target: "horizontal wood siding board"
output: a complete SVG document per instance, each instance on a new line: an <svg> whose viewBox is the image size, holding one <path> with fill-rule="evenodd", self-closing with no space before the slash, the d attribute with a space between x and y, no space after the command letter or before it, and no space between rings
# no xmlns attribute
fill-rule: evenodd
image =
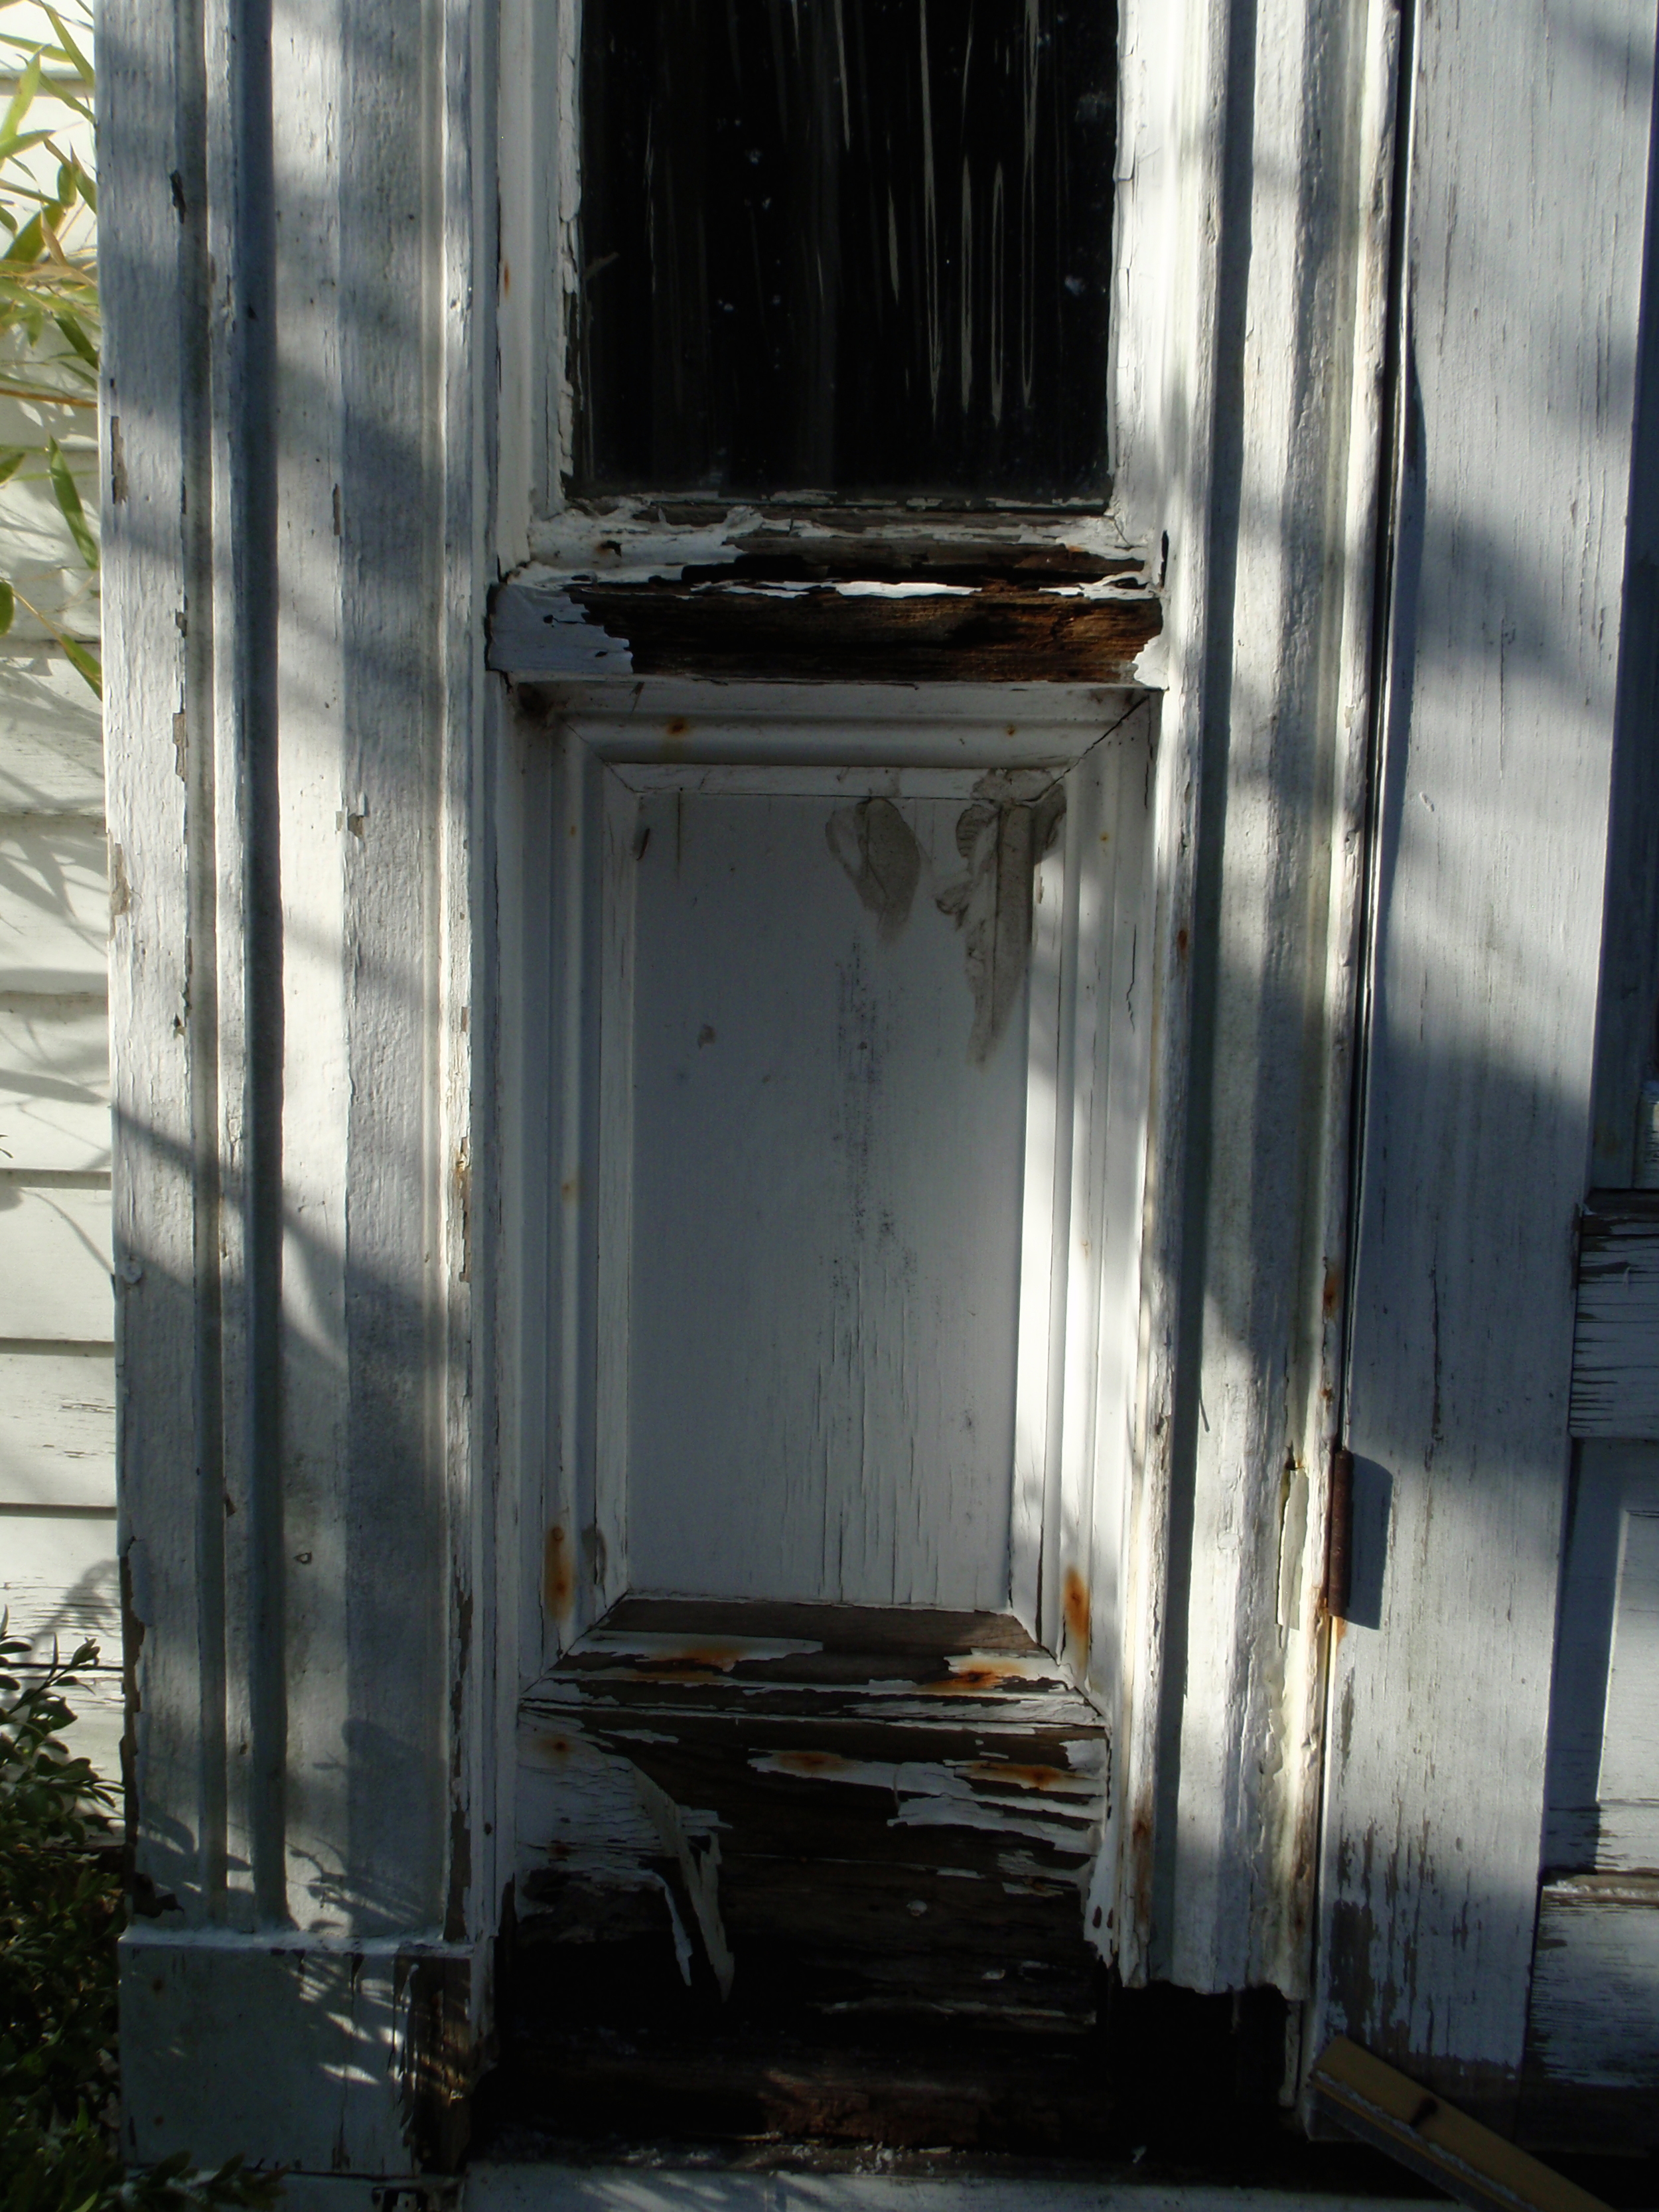
<svg viewBox="0 0 1659 2212"><path fill-rule="evenodd" d="M1107 683L1125 680L1138 653L1159 631L1162 614L1155 595L1141 592L1091 599L1077 586L1042 587L1005 582L942 588L930 582L911 595L884 589L855 595L835 586L661 583L635 585L572 584L567 592L542 593L508 584L495 595L490 665L514 674L580 673L607 665L639 675L781 676L834 680Z"/></svg>
<svg viewBox="0 0 1659 2212"><path fill-rule="evenodd" d="M105 835L100 823L78 817L0 816L0 994L100 994L106 986L110 907L106 882Z"/></svg>
<svg viewBox="0 0 1659 2212"><path fill-rule="evenodd" d="M112 1355L66 1352L55 1345L28 1352L0 1351L0 1506L115 1510L115 1379Z"/></svg>
<svg viewBox="0 0 1659 2212"><path fill-rule="evenodd" d="M1592 1193L1582 1216L1571 1413L1571 1433L1579 1437L1659 1441L1659 1192Z"/></svg>
<svg viewBox="0 0 1659 2212"><path fill-rule="evenodd" d="M0 1168L7 1170L107 1171L111 1163L111 1127L108 1093L107 1021L102 1000L42 998L0 1003Z"/></svg>
<svg viewBox="0 0 1659 2212"><path fill-rule="evenodd" d="M111 1336L112 1309L110 1265L111 1202L107 1188L31 1184L9 1179L0 1182L0 1338L51 1342L107 1341Z"/></svg>
<svg viewBox="0 0 1659 2212"><path fill-rule="evenodd" d="M0 1516L0 1604L9 1614L9 1633L29 1639L33 1656L42 1662L50 1657L54 1643L66 1659L85 1638L95 1641L104 1664L117 1665L122 1650L114 1516L68 1515L46 1512Z"/></svg>

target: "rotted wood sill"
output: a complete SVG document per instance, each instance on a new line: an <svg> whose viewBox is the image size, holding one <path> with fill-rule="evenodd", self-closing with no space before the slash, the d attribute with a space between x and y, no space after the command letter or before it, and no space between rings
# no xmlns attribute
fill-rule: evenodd
<svg viewBox="0 0 1659 2212"><path fill-rule="evenodd" d="M1138 559L1060 542L1003 543L988 531L924 534L912 523L903 527L816 528L796 539L775 529L720 534L702 550L712 557L673 560L671 539L644 557L621 536L596 541L591 561L529 568L499 586L491 602L489 665L521 678L608 674L876 682L1119 683L1130 680L1136 657L1162 629L1160 598Z"/></svg>

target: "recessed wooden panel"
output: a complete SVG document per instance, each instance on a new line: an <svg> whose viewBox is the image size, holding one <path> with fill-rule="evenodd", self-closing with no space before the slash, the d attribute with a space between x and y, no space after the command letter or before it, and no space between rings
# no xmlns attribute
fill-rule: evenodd
<svg viewBox="0 0 1659 2212"><path fill-rule="evenodd" d="M635 1590L981 1608L1007 1603L1027 1091L1055 1074L1029 1065L1030 817L1006 875L1001 939L996 937L997 805L973 797L776 796L659 790L637 795L634 848L632 1282L629 1310L629 1558Z"/></svg>

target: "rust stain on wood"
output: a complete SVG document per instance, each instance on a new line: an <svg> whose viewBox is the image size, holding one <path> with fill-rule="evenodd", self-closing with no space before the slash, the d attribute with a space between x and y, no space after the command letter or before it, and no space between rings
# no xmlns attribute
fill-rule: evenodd
<svg viewBox="0 0 1659 2212"><path fill-rule="evenodd" d="M1091 1601L1088 1588L1077 1568L1073 1565L1066 1569L1063 1582L1063 1607L1067 1645L1074 1653L1086 1656L1089 1647L1091 1623Z"/></svg>
<svg viewBox="0 0 1659 2212"><path fill-rule="evenodd" d="M548 1612L556 1619L562 1620L567 1615L573 1598L574 1577L572 1549L564 1527L556 1523L549 1528L544 1541L543 1583L544 1597Z"/></svg>

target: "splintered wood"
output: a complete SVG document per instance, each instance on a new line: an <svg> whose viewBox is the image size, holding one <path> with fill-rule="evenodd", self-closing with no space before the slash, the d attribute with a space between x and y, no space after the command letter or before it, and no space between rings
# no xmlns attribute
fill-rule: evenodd
<svg viewBox="0 0 1659 2212"><path fill-rule="evenodd" d="M1012 1616L990 1613L625 1599L526 1697L520 1724L518 1990L532 2003L577 1966L586 1986L606 1985L614 2017L652 2003L652 1989L715 1990L741 2013L927 2017L1069 2033L1091 2025L1101 1914L1085 1893L1107 1810L1110 1759L1100 1717ZM615 1972L602 1972L594 1946L611 1946Z"/></svg>

